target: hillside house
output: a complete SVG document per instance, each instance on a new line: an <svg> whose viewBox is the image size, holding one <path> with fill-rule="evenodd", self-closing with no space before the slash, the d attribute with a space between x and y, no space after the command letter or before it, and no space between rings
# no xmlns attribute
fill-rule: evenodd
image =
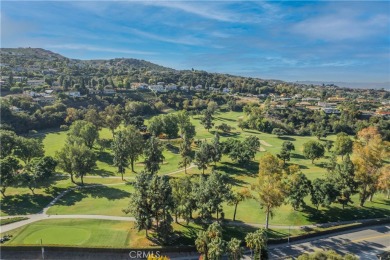
<svg viewBox="0 0 390 260"><path fill-rule="evenodd" d="M103 94L108 95L112 95L116 93L116 90L114 89L113 88L111 85L106 85L108 86L105 86L103 90Z"/></svg>
<svg viewBox="0 0 390 260"><path fill-rule="evenodd" d="M71 91L73 92L69 92L68 95L70 97L72 97L76 98L81 97L81 95L79 91Z"/></svg>
<svg viewBox="0 0 390 260"><path fill-rule="evenodd" d="M40 86L45 84L45 81L43 80L28 80L27 83L28 86L32 86L32 87L36 86Z"/></svg>

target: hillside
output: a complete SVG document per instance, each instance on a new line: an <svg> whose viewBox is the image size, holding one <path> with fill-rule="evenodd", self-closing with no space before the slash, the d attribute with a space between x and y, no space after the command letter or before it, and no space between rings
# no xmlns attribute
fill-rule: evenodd
<svg viewBox="0 0 390 260"><path fill-rule="evenodd" d="M1 63L19 71L32 71L40 69L46 69L48 68L61 70L65 67L70 67L75 66L79 68L87 67L96 69L107 68L113 68L119 70L126 68L129 69L137 69L146 68L150 70L165 71L173 71L173 70L147 61L129 58L118 58L106 60L86 60L70 59L54 52L39 48L0 48Z"/></svg>

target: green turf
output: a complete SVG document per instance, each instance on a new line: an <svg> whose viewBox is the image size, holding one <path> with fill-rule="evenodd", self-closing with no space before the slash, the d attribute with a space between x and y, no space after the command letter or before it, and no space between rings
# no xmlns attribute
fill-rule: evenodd
<svg viewBox="0 0 390 260"><path fill-rule="evenodd" d="M25 217L14 217L10 218L0 219L0 225L5 225L17 222L24 220L26 220L29 218Z"/></svg>
<svg viewBox="0 0 390 260"><path fill-rule="evenodd" d="M133 227L133 223L122 221L96 220L91 220L79 219L77 220L61 219L45 220L30 224L20 229L13 233L13 238L5 244L10 245L40 245L42 239L43 245L58 245L94 247L128 247L130 241L128 241L129 232Z"/></svg>
<svg viewBox="0 0 390 260"><path fill-rule="evenodd" d="M230 112L222 113L218 112L215 116L215 125L225 123L236 128L231 134L220 133L222 142L230 137L242 139L250 135L254 135L260 138L262 143L261 150L257 153L254 161L243 165L239 165L231 161L227 156L223 156L221 162L217 163L215 170L229 174L233 190L249 186L256 181L258 170L258 161L267 151L275 154L279 152L283 142L288 140L294 143L295 147L289 164L298 164L303 172L312 180L319 177L324 177L326 173L325 165L327 158L316 160L314 164L303 156L303 144L309 140L318 140L314 137L288 136L279 138L274 135L251 130L240 130L237 125L237 119L245 115L241 112ZM342 210L339 204L334 204L329 208L321 208L318 213L312 206L308 198L306 199L308 206L302 211L294 212L290 205L284 205L274 210L274 216L269 223L273 224L300 225L333 221L390 216L389 200L380 194L375 196L373 202L367 202L364 208L357 207L358 194L353 197L355 204ZM124 215L122 211L127 205L132 188L127 185L115 186L85 189L78 191L73 191L65 196L54 206L49 210L49 214L85 214ZM99 176L119 176L116 172L116 168L112 166L112 154L108 149L101 153L95 149L99 156L98 167L89 174L97 178L85 178L85 183L99 183L104 184L121 183L121 179L107 178L99 178ZM252 223L264 223L265 216L258 203L253 200L247 200L238 205L237 220ZM180 157L177 153L178 144L173 141L173 149L164 151L165 160L161 167L160 174L177 171ZM61 148L66 138L66 132L59 132L55 133L47 133L44 140L45 150L48 155L54 155L55 151ZM200 124L199 116L195 116L191 120L195 126L197 132L196 139L209 139L213 137L214 129L209 132ZM37 191L42 195L37 195L38 198L32 198L38 202L28 205L20 204L24 207L32 207L36 211L53 197L47 198L38 196L50 196L44 191ZM55 189L60 190L72 186L68 179L57 182ZM225 218L230 219L233 215L233 206L224 205ZM136 174L127 169L125 176L126 180L133 181ZM107 129L103 129L100 133L102 138L112 138L111 132ZM136 173L143 170L142 157L135 166ZM26 190L19 190L14 194L31 197ZM188 174L199 174L200 170L195 167L188 170ZM325 140L335 140L335 136L329 136ZM184 172L179 172L173 176L183 176ZM2 210L2 214L10 214L9 211ZM206 173L210 172L213 166L206 169ZM326 158L330 155L326 153Z"/></svg>
<svg viewBox="0 0 390 260"><path fill-rule="evenodd" d="M130 194L133 190L133 187L129 185L119 185L117 186L110 186L87 188L79 190L75 190L70 192L59 200L55 205L48 210L47 214L83 214L102 215L125 216L127 215L121 210L128 207Z"/></svg>

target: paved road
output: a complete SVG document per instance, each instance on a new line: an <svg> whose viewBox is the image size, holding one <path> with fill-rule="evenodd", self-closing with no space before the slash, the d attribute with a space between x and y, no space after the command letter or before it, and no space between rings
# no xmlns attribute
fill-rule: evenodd
<svg viewBox="0 0 390 260"><path fill-rule="evenodd" d="M286 244L274 245L269 245L270 259L283 259L289 256L296 256L306 252L313 252L317 249L332 249L342 253L350 252L358 256L363 260L377 260L376 254L390 250L390 225L382 225L378 226L366 227L333 235L329 235L292 243L290 245Z"/></svg>

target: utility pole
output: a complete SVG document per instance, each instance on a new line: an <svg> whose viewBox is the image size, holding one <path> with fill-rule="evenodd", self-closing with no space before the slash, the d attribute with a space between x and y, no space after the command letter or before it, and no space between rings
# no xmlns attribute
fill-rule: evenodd
<svg viewBox="0 0 390 260"><path fill-rule="evenodd" d="M44 248L42 244L42 238L41 241L41 247L42 255L42 259L46 259L44 257Z"/></svg>

